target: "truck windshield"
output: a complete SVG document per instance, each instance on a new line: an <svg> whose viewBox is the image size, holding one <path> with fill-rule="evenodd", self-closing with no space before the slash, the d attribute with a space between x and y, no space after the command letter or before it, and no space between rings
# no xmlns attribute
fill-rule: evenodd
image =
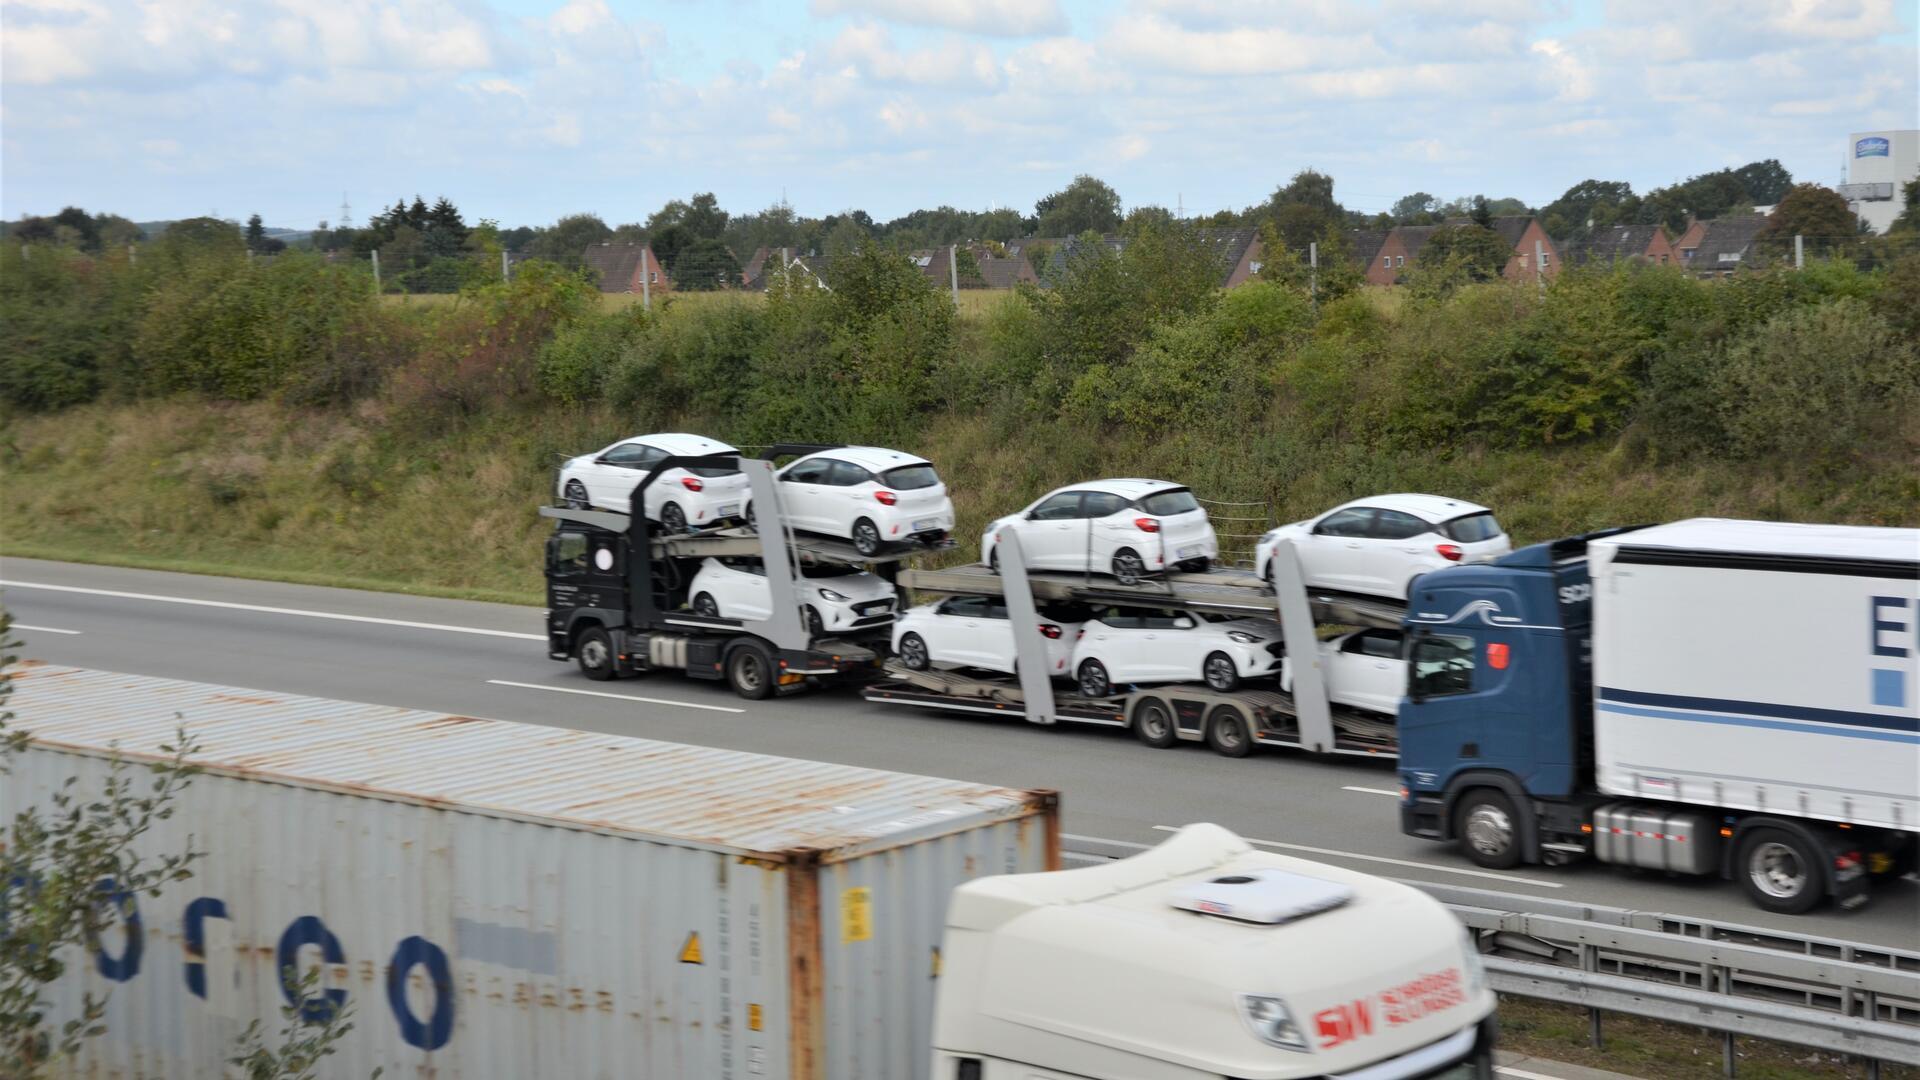
<svg viewBox="0 0 1920 1080"><path fill-rule="evenodd" d="M886 485L899 490L912 490L932 487L939 483L939 479L932 465L924 463L897 467L882 474L882 479Z"/></svg>
<svg viewBox="0 0 1920 1080"><path fill-rule="evenodd" d="M1491 539L1501 534L1502 530L1492 513L1483 511L1462 516L1443 523L1440 531L1449 538L1462 543L1473 543Z"/></svg>

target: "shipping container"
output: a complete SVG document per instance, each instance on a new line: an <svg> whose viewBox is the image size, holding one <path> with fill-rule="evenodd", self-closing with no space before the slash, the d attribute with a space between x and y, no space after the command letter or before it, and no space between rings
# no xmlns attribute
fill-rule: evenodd
<svg viewBox="0 0 1920 1080"><path fill-rule="evenodd" d="M977 876L1058 868L1059 838L1055 795L580 731L30 663L19 670L12 708L35 741L0 782L0 812L47 804L49 792L71 776L96 789L114 753L144 763L184 724L198 744L196 776L174 815L141 843L148 854L191 846L206 853L190 879L147 898L60 987L68 1011L83 989L112 990L105 1035L88 1043L78 1075L106 1077L213 1076L250 1019L278 1028L282 968L324 966L323 988L303 1004L311 1012L350 1006L355 1023L328 1073L395 1076L890 1079L926 1077L942 927L952 889Z"/></svg>

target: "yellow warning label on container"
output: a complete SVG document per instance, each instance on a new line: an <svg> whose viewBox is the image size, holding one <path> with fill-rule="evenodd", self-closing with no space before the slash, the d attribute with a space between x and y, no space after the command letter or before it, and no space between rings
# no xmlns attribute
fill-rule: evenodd
<svg viewBox="0 0 1920 1080"><path fill-rule="evenodd" d="M704 963L698 931L690 933L679 953L678 959L680 963L700 965Z"/></svg>
<svg viewBox="0 0 1920 1080"><path fill-rule="evenodd" d="M866 887L854 887L843 890L841 902L841 938L843 943L866 941L872 938L870 889Z"/></svg>
<svg viewBox="0 0 1920 1080"><path fill-rule="evenodd" d="M750 1031L761 1031L763 1027L762 1006L756 1003L748 1003L748 1026Z"/></svg>
<svg viewBox="0 0 1920 1080"><path fill-rule="evenodd" d="M940 947L934 946L931 951L930 978L938 978L941 973L942 960Z"/></svg>

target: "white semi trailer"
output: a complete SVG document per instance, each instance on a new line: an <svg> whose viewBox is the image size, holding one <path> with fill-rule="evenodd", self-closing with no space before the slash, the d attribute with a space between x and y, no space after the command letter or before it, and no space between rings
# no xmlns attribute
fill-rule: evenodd
<svg viewBox="0 0 1920 1080"><path fill-rule="evenodd" d="M40 805L69 778L96 790L114 754L151 762L182 721L198 744L196 776L171 817L140 841L146 851L201 849L192 879L169 884L159 897L117 896L121 924L67 970L55 1016L71 1015L83 992L110 992L104 1035L86 1042L79 1073L190 1078L216 1073L249 1020L276 1025L282 1004L315 1021L351 1007L356 1021L333 1062L345 1074L519 1077L846 1080L1090 1080L1489 1077L1492 1001L1464 931L1436 901L1398 884L1258 852L1214 826L1196 826L1133 860L1060 873L1057 798L1033 792L554 728L80 669L30 665L18 673L12 707L33 741L0 784L0 814ZM318 967L324 975L298 1002L281 973Z"/></svg>

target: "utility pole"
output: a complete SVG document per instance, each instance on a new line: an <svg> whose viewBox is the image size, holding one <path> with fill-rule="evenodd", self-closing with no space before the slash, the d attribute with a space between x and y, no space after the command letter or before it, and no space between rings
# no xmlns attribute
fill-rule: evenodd
<svg viewBox="0 0 1920 1080"><path fill-rule="evenodd" d="M129 265L130 267L136 264L137 260L136 245L130 242L127 246L127 251L129 259Z"/></svg>
<svg viewBox="0 0 1920 1080"><path fill-rule="evenodd" d="M1544 273L1544 246L1543 241L1536 239L1534 257L1537 283L1542 292L1545 288Z"/></svg>
<svg viewBox="0 0 1920 1080"><path fill-rule="evenodd" d="M503 282L510 280L510 269L508 253L503 249L501 253L501 273Z"/></svg>
<svg viewBox="0 0 1920 1080"><path fill-rule="evenodd" d="M957 274L957 244L949 244L949 272L952 295L954 304L957 310L960 304L959 293L959 284Z"/></svg>
<svg viewBox="0 0 1920 1080"><path fill-rule="evenodd" d="M1803 242L1804 238L1802 234L1795 234L1794 239L1794 261L1795 269L1799 270L1804 268L1804 246Z"/></svg>
<svg viewBox="0 0 1920 1080"><path fill-rule="evenodd" d="M650 312L650 281L654 259L650 244L643 245L641 261L642 265L641 271L643 304L643 310Z"/></svg>
<svg viewBox="0 0 1920 1080"><path fill-rule="evenodd" d="M1310 299L1317 308L1317 242L1310 240L1309 249L1310 283Z"/></svg>
<svg viewBox="0 0 1920 1080"><path fill-rule="evenodd" d="M378 249L371 250L371 261L376 295L381 294L381 279Z"/></svg>

